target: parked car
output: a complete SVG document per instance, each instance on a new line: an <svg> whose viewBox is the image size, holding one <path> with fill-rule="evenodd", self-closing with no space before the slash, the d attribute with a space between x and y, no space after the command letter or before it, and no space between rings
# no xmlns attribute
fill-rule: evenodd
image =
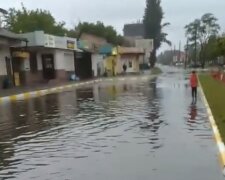
<svg viewBox="0 0 225 180"><path fill-rule="evenodd" d="M201 68L201 66L198 62L197 64L191 64L190 63L189 68Z"/></svg>

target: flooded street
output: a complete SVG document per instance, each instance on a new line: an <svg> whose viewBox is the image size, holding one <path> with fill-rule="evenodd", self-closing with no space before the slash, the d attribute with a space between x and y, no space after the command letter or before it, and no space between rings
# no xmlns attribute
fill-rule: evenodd
<svg viewBox="0 0 225 180"><path fill-rule="evenodd" d="M188 82L184 73L178 70L165 70L166 72L155 79L151 80L140 78L121 81L107 81L77 89L49 95L24 101L4 104L0 105L0 179L15 179L24 180L28 179L55 180L162 180L222 180L223 178L218 156L218 151L207 116L205 108L199 96L197 107L191 106L190 90L187 86Z"/></svg>

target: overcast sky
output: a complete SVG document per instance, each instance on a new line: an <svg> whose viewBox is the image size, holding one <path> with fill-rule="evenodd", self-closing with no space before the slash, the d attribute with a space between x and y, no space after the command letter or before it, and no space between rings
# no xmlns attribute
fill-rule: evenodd
<svg viewBox="0 0 225 180"><path fill-rule="evenodd" d="M145 0L77 0L7 0L9 1L3 0L0 3L0 7L7 9L11 7L21 8L21 1L28 9L40 8L49 10L58 21L65 21L68 27L72 27L79 21L86 21L95 22L98 20L102 21L106 24L114 26L118 32L122 33L124 23L130 23L135 22L143 17L144 10L145 6ZM196 18L201 17L205 13L211 12L217 17L222 28L225 32L225 0L162 0L162 5L165 13L165 17L164 21L171 23L171 26L165 30L169 35L168 37L178 49L179 40L181 40L183 46L185 42L184 30L183 27L188 23ZM163 46L162 50L170 47Z"/></svg>

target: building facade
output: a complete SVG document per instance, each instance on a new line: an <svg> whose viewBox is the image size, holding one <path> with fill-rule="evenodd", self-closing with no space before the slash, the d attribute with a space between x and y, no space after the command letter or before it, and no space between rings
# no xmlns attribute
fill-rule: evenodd
<svg viewBox="0 0 225 180"><path fill-rule="evenodd" d="M125 64L126 68L126 73L139 73L140 71L140 65L143 61L144 57L144 50L143 48L129 47L118 47L118 53L116 61L116 74L122 74L124 71L123 67Z"/></svg>
<svg viewBox="0 0 225 180"><path fill-rule="evenodd" d="M103 76L105 71L104 68L104 60L105 54L101 52L102 47L107 46L108 44L106 40L104 38L89 34L85 33L83 33L80 38L80 45L82 45L81 49L85 51L85 50L92 53L91 57L92 65L92 73L93 77L96 77Z"/></svg>
<svg viewBox="0 0 225 180"><path fill-rule="evenodd" d="M144 55L144 50L143 48L129 47L121 47L120 46L112 48L111 54L107 56L104 60L104 64L105 70L107 76L113 76L120 75L125 73L132 74L140 73L140 65L143 61ZM124 66L126 67L126 71L124 73Z"/></svg>
<svg viewBox="0 0 225 180"><path fill-rule="evenodd" d="M75 73L75 59L74 52L78 51L77 46L77 40L73 38L66 37L62 37L46 34L42 31L38 31L24 34L21 35L28 40L28 45L23 44L13 49L13 65L14 73L18 78L14 77L15 83L17 86L22 85L30 85L40 83L55 83L69 80L71 75Z"/></svg>
<svg viewBox="0 0 225 180"><path fill-rule="evenodd" d="M8 31L2 28L0 28L0 86L3 87L3 83L7 78L7 81L11 84L12 84L13 78L12 57L11 59L11 47L17 46L21 44L22 41L26 42L26 39L21 37L21 36L14 33Z"/></svg>

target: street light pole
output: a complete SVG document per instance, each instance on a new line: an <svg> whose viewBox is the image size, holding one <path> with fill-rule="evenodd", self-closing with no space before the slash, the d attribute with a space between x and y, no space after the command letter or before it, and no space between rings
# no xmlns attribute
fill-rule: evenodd
<svg viewBox="0 0 225 180"><path fill-rule="evenodd" d="M195 46L194 44L195 48L195 60L194 64L196 67L197 61L197 34L198 28L196 24L195 27Z"/></svg>
<svg viewBox="0 0 225 180"><path fill-rule="evenodd" d="M185 70L187 67L188 58L188 54L189 46L188 48L189 44L188 40L187 38L186 51L186 56L184 66L185 64Z"/></svg>

